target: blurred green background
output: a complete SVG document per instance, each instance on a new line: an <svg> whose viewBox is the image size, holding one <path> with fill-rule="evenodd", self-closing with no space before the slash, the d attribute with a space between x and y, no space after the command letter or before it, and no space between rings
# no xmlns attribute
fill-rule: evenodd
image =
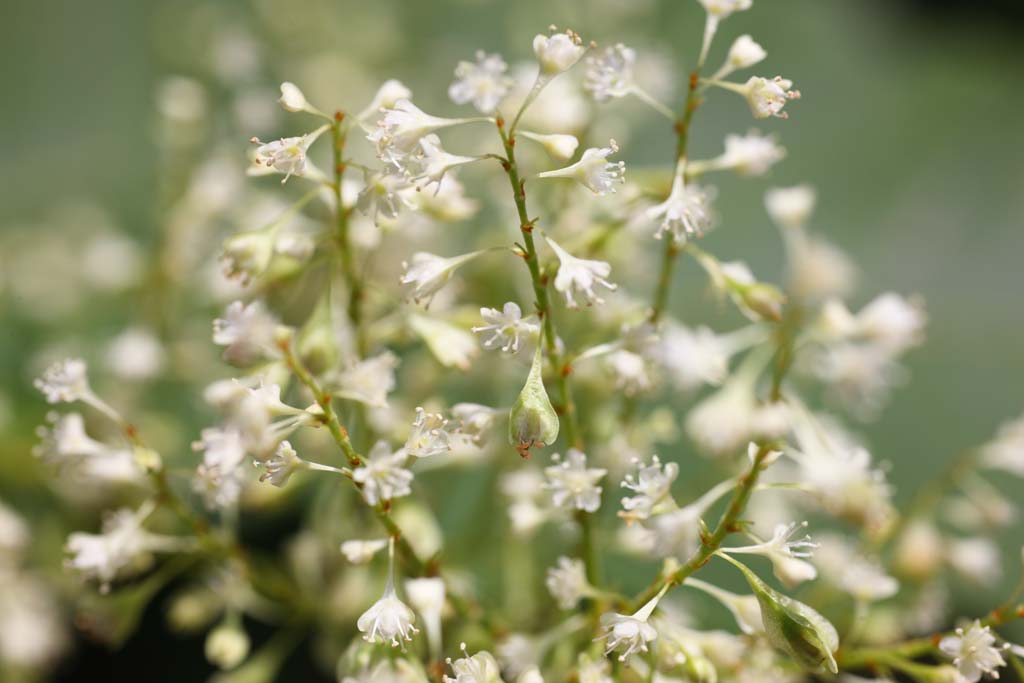
<svg viewBox="0 0 1024 683"><path fill-rule="evenodd" d="M156 244L168 193L181 181L174 176L157 115L158 92L168 76L184 75L209 84L207 109L222 112L240 106L233 78L272 103L280 80L317 83L306 94L327 105L359 106L383 78L396 77L410 85L427 111L451 112L444 95L454 64L479 48L500 52L511 62L529 57L530 38L550 24L569 27L598 43L620 42L664 57L682 78L695 51L704 19L695 0L539 0L349 1L333 0L106 0L55 2L6 1L0 23L0 73L5 95L0 112L6 145L0 167L0 363L1 498L20 509L47 534L45 477L29 456L33 431L47 409L31 385L39 350L108 338L132 319L141 300L94 297L66 276L74 261L28 257L43 240L69 240L94 229L120 232L151 248ZM786 121L760 125L780 135L790 154L764 182L719 178L721 226L707 238L708 249L726 258L746 258L757 273L776 280L784 256L776 232L767 221L761 199L765 186L811 182L820 192L814 227L846 249L863 271L857 305L886 289L924 295L930 316L927 344L907 357L912 381L898 390L878 421L865 429L875 457L892 463L891 477L903 501L960 450L986 440L1000 422L1024 410L1024 137L1019 122L1024 103L1021 13L1015 3L804 0L756 0L753 9L728 19L721 40L749 32L769 50L765 75L784 74L804 93ZM697 158L718 154L724 134L750 128L749 112L726 97L715 97L696 116L692 153ZM622 157L631 165L665 165L668 129L652 116L647 126L633 126ZM673 298L681 318L701 307L703 280L691 264L683 265ZM197 434L199 401L168 381L157 398ZM215 54L216 36L255 41L260 63L249 70L234 53ZM132 669L93 653L82 656L81 669L125 677ZM1005 591L996 585L959 597L965 610L990 604ZM244 161L247 136L220 139L208 130L203 145L224 145ZM136 658L158 653L158 622L132 647ZM207 344L206 320L173 332ZM278 121L255 133L269 137L287 132ZM614 106L615 115L648 116L641 109ZM1004 489L1021 499L1024 489L1017 480ZM51 293L55 311L38 309ZM24 284L26 266L39 282ZM1005 545L1021 544L1016 530ZM1005 584L1016 570L1008 563Z"/></svg>

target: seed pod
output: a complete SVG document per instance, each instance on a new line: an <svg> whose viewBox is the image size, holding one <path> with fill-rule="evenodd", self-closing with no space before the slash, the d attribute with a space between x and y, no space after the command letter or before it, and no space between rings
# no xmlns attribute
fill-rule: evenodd
<svg viewBox="0 0 1024 683"><path fill-rule="evenodd" d="M542 374L542 357L541 348L538 344L527 380L519 396L511 409L509 419L509 441L524 458L529 457L529 448L538 445L548 445L556 441L559 431L559 419L549 399L543 383Z"/></svg>

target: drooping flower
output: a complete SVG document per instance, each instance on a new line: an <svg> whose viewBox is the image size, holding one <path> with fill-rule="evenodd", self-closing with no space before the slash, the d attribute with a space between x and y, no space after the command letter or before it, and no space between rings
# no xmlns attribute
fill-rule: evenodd
<svg viewBox="0 0 1024 683"><path fill-rule="evenodd" d="M795 523L777 525L774 531L772 538L765 542L754 545L735 548L724 548L721 552L754 554L763 555L771 560L776 577L786 585L791 588L805 581L812 580L818 575L814 565L806 561L818 546L810 540L810 536L795 540L790 540L797 531L807 527L807 522L801 524Z"/></svg>
<svg viewBox="0 0 1024 683"><path fill-rule="evenodd" d="M456 80L449 86L448 95L457 104L472 103L475 108L482 113L488 114L494 111L508 92L512 82L505 74L508 66L499 54L487 54L481 50L476 52L474 62L460 61L455 70Z"/></svg>
<svg viewBox="0 0 1024 683"><path fill-rule="evenodd" d="M648 651L648 644L656 639L658 635L657 630L652 626L648 622L658 603L668 588L667 584L658 594L631 616L618 613L606 613L601 616L600 621L604 633L596 640L607 640L605 655L622 647L622 652L618 657L619 662L626 662L633 653L644 653Z"/></svg>
<svg viewBox="0 0 1024 683"><path fill-rule="evenodd" d="M485 252L482 250L448 258L425 252L414 253L409 262L403 262L403 274L400 279L400 283L410 288L412 300L417 303L424 301L428 307L434 295L447 284L456 270L469 261Z"/></svg>
<svg viewBox="0 0 1024 683"><path fill-rule="evenodd" d="M419 630L414 626L415 618L414 611L399 599L396 591L394 577L394 539L389 540L389 568L383 596L357 619L357 627L363 634L364 640L371 643L390 643L392 647L405 647L405 642L411 641L412 637Z"/></svg>
<svg viewBox="0 0 1024 683"><path fill-rule="evenodd" d="M563 460L557 453L551 457L555 464L545 468L546 481L545 488L552 492L552 502L555 507L567 507L593 513L600 507L602 487L597 484L607 474L607 470L600 468L587 468L587 455L576 448L570 448Z"/></svg>
<svg viewBox="0 0 1024 683"><path fill-rule="evenodd" d="M946 655L953 659L953 664L967 682L975 683L985 674L999 679L998 669L1006 665L1001 652L1008 649L1009 645L998 646L989 626L983 626L976 619L967 629L957 628L954 635L943 638L939 643L939 649Z"/></svg>
<svg viewBox="0 0 1024 683"><path fill-rule="evenodd" d="M533 317L523 318L521 309L516 302L505 302L502 311L492 308L481 308L480 313L486 324L471 328L474 333L490 333L490 336L483 340L482 344L485 349L499 348L504 352L516 353L519 349L521 335L534 336L540 331L540 326Z"/></svg>
<svg viewBox="0 0 1024 683"><path fill-rule="evenodd" d="M588 57L586 61L587 67L583 86L599 103L614 98L620 98L630 94L634 85L634 69L636 61L636 51L620 43L605 48L599 52Z"/></svg>
<svg viewBox="0 0 1024 683"><path fill-rule="evenodd" d="M361 491L366 502L371 505L409 495L411 491L410 484L413 478L413 473L406 468L407 454L403 449L393 452L385 441L378 441L370 451L363 464L353 471L353 480L362 487Z"/></svg>
<svg viewBox="0 0 1024 683"><path fill-rule="evenodd" d="M464 656L454 661L449 658L446 661L455 677L443 676L443 683L502 683L498 664L493 655L486 651L480 651L470 657L465 643L461 643L460 648Z"/></svg>
<svg viewBox="0 0 1024 683"><path fill-rule="evenodd" d="M560 33L555 33L549 36L541 34L536 35L533 41L533 49L540 66L540 73L544 76L551 77L569 69L581 59L586 51L586 47L582 45L582 41L576 33L570 30Z"/></svg>
<svg viewBox="0 0 1024 683"><path fill-rule="evenodd" d="M597 195L603 195L615 192L615 184L625 184L625 161L608 162L607 157L620 151L615 140L610 140L608 147L598 148L589 148L585 150L580 160L569 166L537 174L537 178L566 178L576 180Z"/></svg>
<svg viewBox="0 0 1024 683"><path fill-rule="evenodd" d="M611 266L607 262L579 258L572 255L551 238L544 236L547 242L559 258L559 269L554 282L555 289L563 295L569 308L579 307L573 294L580 295L587 306L593 303L601 304L605 301L595 293L594 289L597 284L614 291L618 286L606 280L611 272Z"/></svg>
<svg viewBox="0 0 1024 683"><path fill-rule="evenodd" d="M622 498L623 511L619 515L630 520L643 520L669 509L674 509L676 505L671 495L671 487L679 472L678 464L670 462L663 465L657 456L653 455L649 466L638 460L633 463L637 470L636 474L627 474L621 484L622 487L632 491L637 495Z"/></svg>
<svg viewBox="0 0 1024 683"><path fill-rule="evenodd" d="M645 215L650 221L661 221L655 237L660 239L664 233L669 233L675 242L682 244L691 239L700 238L710 228L712 220L711 203L714 193L696 184L686 184L684 178L685 164L681 161L677 166L670 194L663 203L648 208Z"/></svg>
<svg viewBox="0 0 1024 683"><path fill-rule="evenodd" d="M451 450L451 438L447 428L448 422L442 415L435 413L428 413L421 407L416 407L416 419L413 423L411 432L404 449L408 455L419 458L423 458L445 453Z"/></svg>

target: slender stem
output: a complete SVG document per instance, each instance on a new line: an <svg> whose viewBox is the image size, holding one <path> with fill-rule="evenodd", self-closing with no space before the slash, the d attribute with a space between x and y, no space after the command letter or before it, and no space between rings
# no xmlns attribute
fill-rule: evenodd
<svg viewBox="0 0 1024 683"><path fill-rule="evenodd" d="M503 120L499 118L496 124L503 144L506 157L503 167L509 178L519 219L524 251L522 255L527 264L533 285L536 311L543 324L543 333L548 356L555 370L561 401L559 408L563 417L562 424L567 442L574 447L583 447L577 421L576 408L568 381L572 369L558 350L557 339L547 286L548 279L541 271L533 234L534 222L528 215L524 183L521 179L515 156L515 136L510 132L506 135Z"/></svg>
<svg viewBox="0 0 1024 683"><path fill-rule="evenodd" d="M701 101L697 94L697 88L699 81L699 68L691 73L688 84L688 90L683 111L675 126L677 140L675 157L677 165L682 164L683 168L678 171L685 175L685 168L692 118ZM680 249L672 237L667 237L665 243L661 267L648 321L653 324L657 324L667 307L668 299L675 262Z"/></svg>
<svg viewBox="0 0 1024 683"><path fill-rule="evenodd" d="M334 185L336 205L337 238L342 272L349 294L347 313L356 341L358 356L363 357L368 353L368 345L362 323L362 304L364 293L364 286L355 264L349 229L350 212L343 206L343 177L346 167L343 155L347 137L347 127L343 126L344 116L343 112L337 112L331 127L333 142Z"/></svg>
<svg viewBox="0 0 1024 683"><path fill-rule="evenodd" d="M634 610L644 605L662 590L681 584L691 575L708 563L727 537L732 533L739 531L739 520L757 483L758 478L765 466L765 461L773 449L771 444L765 443L759 446L749 471L736 482L733 496L713 532L702 535L700 548L680 567L666 577L660 576L632 601Z"/></svg>
<svg viewBox="0 0 1024 683"><path fill-rule="evenodd" d="M576 512L576 518L581 530L581 544L587 580L591 586L598 586L601 582L601 576L596 544L594 540L594 531L593 514L581 510Z"/></svg>

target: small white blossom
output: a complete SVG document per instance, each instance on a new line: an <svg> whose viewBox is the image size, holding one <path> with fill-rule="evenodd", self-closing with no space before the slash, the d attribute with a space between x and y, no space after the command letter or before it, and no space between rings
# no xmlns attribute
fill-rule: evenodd
<svg viewBox="0 0 1024 683"><path fill-rule="evenodd" d="M772 220L781 227L796 229L803 227L807 222L814 209L816 202L816 192L812 186L804 184L783 188L775 188L768 190L765 194L765 205Z"/></svg>
<svg viewBox="0 0 1024 683"><path fill-rule="evenodd" d="M656 629L647 622L667 588L667 584L663 590L632 615L628 615L617 613L604 613L600 619L601 626L604 632L597 640L608 640L604 650L606 655L622 647L622 653L618 656L619 662L626 662L633 653L644 653L648 651L648 644L656 639L658 634Z"/></svg>
<svg viewBox="0 0 1024 683"><path fill-rule="evenodd" d="M419 148L414 158L416 163L410 163L410 171L413 181L426 181L417 189L423 189L435 183L439 191L441 182L449 171L456 167L480 160L480 157L473 157L450 154L442 148L439 137L433 134L423 136L419 143Z"/></svg>
<svg viewBox="0 0 1024 683"><path fill-rule="evenodd" d="M341 553L345 556L348 561L354 564L366 564L381 550L388 546L388 539L373 539L371 540L351 540L341 543L340 548Z"/></svg>
<svg viewBox="0 0 1024 683"><path fill-rule="evenodd" d="M538 334L540 330L540 325L533 317L523 318L521 308L514 302L505 302L502 311L492 308L480 308L481 316L487 324L471 328L474 333L489 333L490 336L483 340L482 344L485 349L500 348L502 352L518 353L521 334L530 337Z"/></svg>
<svg viewBox="0 0 1024 683"><path fill-rule="evenodd" d="M622 498L623 511L619 515L628 520L644 520L653 515L676 507L671 495L671 486L678 476L679 468L677 463L670 462L663 465L655 454L649 465L644 465L642 461L637 460L633 463L637 469L637 474L627 474L621 484L622 487L633 491L636 495Z"/></svg>
<svg viewBox="0 0 1024 683"><path fill-rule="evenodd" d="M292 176L303 176L307 170L307 154L309 148L324 131L328 130L329 126L325 125L312 132L302 136L284 138L264 143L253 137L252 142L259 145L256 150L255 163L279 173L285 174L282 184Z"/></svg>
<svg viewBox="0 0 1024 683"><path fill-rule="evenodd" d="M520 130L515 134L519 137L523 137L534 141L543 146L548 153L556 159L562 160L566 160L570 158L574 155L579 144L579 140L575 136L567 134L541 134Z"/></svg>
<svg viewBox="0 0 1024 683"><path fill-rule="evenodd" d="M383 596L358 618L357 627L363 634L364 640L371 643L390 643L392 647L401 646L404 651L406 641L411 641L412 637L419 630L414 626L415 618L414 611L398 598L394 581L394 553L392 540L389 546L389 569L384 590Z"/></svg>
<svg viewBox="0 0 1024 683"><path fill-rule="evenodd" d="M700 0L708 14L723 19L735 12L749 9L752 5L752 0Z"/></svg>
<svg viewBox="0 0 1024 683"><path fill-rule="evenodd" d="M569 69L581 59L586 51L579 36L570 30L563 33L555 33L549 37L542 34L536 35L533 41L533 49L540 66L541 75L549 77L556 75Z"/></svg>
<svg viewBox="0 0 1024 683"><path fill-rule="evenodd" d="M545 583L550 593L561 609L573 609L583 597L587 597L593 593L593 589L587 581L585 566L582 560L560 556L557 561L557 566L547 569Z"/></svg>
<svg viewBox="0 0 1024 683"><path fill-rule="evenodd" d="M761 134L755 130L751 130L744 136L731 134L726 137L724 154L717 161L717 167L734 169L738 174L755 176L764 174L776 163L782 160L786 154L785 149L778 144L775 136Z"/></svg>
<svg viewBox="0 0 1024 683"><path fill-rule="evenodd" d="M453 405L450 412L459 423L458 431L462 434L469 436L476 445L481 445L485 440L488 432L493 428L496 421L505 412L488 406L472 403L461 403Z"/></svg>
<svg viewBox="0 0 1024 683"><path fill-rule="evenodd" d="M1024 416L1001 425L995 438L981 448L980 461L987 467L1008 472L1024 479Z"/></svg>
<svg viewBox="0 0 1024 683"><path fill-rule="evenodd" d="M728 365L731 348L725 339L708 328L703 326L692 329L678 323L671 323L662 330L660 339L655 349L655 357L668 373L672 381L680 390L691 391L705 384L716 386L724 381L728 373Z"/></svg>
<svg viewBox="0 0 1024 683"><path fill-rule="evenodd" d="M439 577L426 577L406 580L404 585L407 598L414 609L419 612L423 620L432 654L435 658L439 659L441 648L441 619L445 604L446 587L443 579Z"/></svg>
<svg viewBox="0 0 1024 683"><path fill-rule="evenodd" d="M251 645L249 637L239 623L226 619L226 620L209 632L204 644L204 652L208 661L219 669L226 670L233 669L239 666L249 654Z"/></svg>
<svg viewBox="0 0 1024 683"><path fill-rule="evenodd" d="M563 460L557 453L551 457L555 464L545 468L546 482L544 487L552 492L552 502L555 507L567 507L594 513L600 506L602 487L596 484L608 473L604 468L587 468L587 456L580 450L571 447Z"/></svg>
<svg viewBox="0 0 1024 683"><path fill-rule="evenodd" d="M260 477L260 481L268 481L276 487L283 487L294 472L306 466L305 461L298 457L296 452L287 440L281 442L273 456L261 463L265 471Z"/></svg>
<svg viewBox="0 0 1024 683"><path fill-rule="evenodd" d="M68 403L86 399L92 396L92 391L89 385L86 362L79 358L69 358L55 363L47 368L41 377L34 381L34 386L43 393L47 401L52 404L64 402Z"/></svg>
<svg viewBox="0 0 1024 683"><path fill-rule="evenodd" d="M356 116L357 120L362 121L376 115L383 109L391 109L398 101L411 99L413 92L397 79L389 79L382 84L367 107Z"/></svg>
<svg viewBox="0 0 1024 683"><path fill-rule="evenodd" d="M454 257L447 258L426 252L418 252L413 254L409 262L403 262L403 273L400 279L401 284L410 288L412 300L417 303L423 301L428 306L434 295L448 283L455 271L461 266L480 255L484 251L476 251Z"/></svg>
<svg viewBox="0 0 1024 683"><path fill-rule="evenodd" d="M456 80L449 86L448 93L451 100L457 104L472 103L477 110L485 114L493 112L508 92L512 82L505 74L508 66L499 54L487 54L482 50L476 52L475 62L463 61L459 62L455 70Z"/></svg>
<svg viewBox="0 0 1024 683"><path fill-rule="evenodd" d="M576 180L597 195L603 195L615 192L615 184L625 184L625 161L608 162L607 157L618 152L619 148L615 140L610 140L608 147L598 148L589 148L585 150L580 160L570 166L537 174L537 178L566 178Z"/></svg>
<svg viewBox="0 0 1024 683"><path fill-rule="evenodd" d="M334 385L338 387L334 392L337 396L361 402L374 407L387 407L387 395L396 387L395 370L399 362L398 358L388 350L379 354L356 363L339 374Z"/></svg>
<svg viewBox="0 0 1024 683"><path fill-rule="evenodd" d="M765 633L759 603L755 595L740 595L693 577L688 577L682 585L698 589L716 599L731 612L743 634L754 635Z"/></svg>
<svg viewBox="0 0 1024 683"><path fill-rule="evenodd" d="M664 233L669 233L676 242L682 244L691 239L702 237L710 227L712 222L711 203L714 193L696 184L686 184L684 178L685 165L681 162L677 167L670 194L663 203L648 208L645 215L650 221L661 221L655 237L660 239Z"/></svg>
<svg viewBox="0 0 1024 683"><path fill-rule="evenodd" d="M361 490L364 498L369 505L376 505L381 502L409 495L411 491L410 484L414 475L405 467L407 455L403 448L393 453L385 441L378 441L370 451L363 464L353 471L353 480L362 486Z"/></svg>
<svg viewBox="0 0 1024 683"><path fill-rule="evenodd" d="M264 273L270 264L274 251L274 231L270 229L240 232L232 235L223 242L220 260L224 276L229 279L236 279L243 286L247 286L251 281Z"/></svg>
<svg viewBox="0 0 1024 683"><path fill-rule="evenodd" d="M399 216L403 209L410 209L414 206L407 195L413 190L413 186L405 174L387 173L367 174L365 186L358 194L355 207L363 214L371 217L376 225L383 220L394 220Z"/></svg>
<svg viewBox="0 0 1024 683"><path fill-rule="evenodd" d="M787 118L788 114L782 110L788 101L800 98L800 91L792 90L793 82L778 76L770 79L753 75L738 92L745 95L754 117L759 119L772 117Z"/></svg>
<svg viewBox="0 0 1024 683"><path fill-rule="evenodd" d="M610 370L615 382L615 388L623 391L624 395L631 396L652 388L653 382L647 370L647 363L642 355L626 349L616 349L607 355L604 361L605 366Z"/></svg>
<svg viewBox="0 0 1024 683"><path fill-rule="evenodd" d="M466 123L467 119L451 119L438 117L427 114L417 107L409 99L399 99L391 108L383 109L381 118L377 124L377 128L368 135L368 139L375 145L379 159L397 171L405 171L408 157L414 152L421 138L440 129Z"/></svg>
<svg viewBox="0 0 1024 683"><path fill-rule="evenodd" d="M782 404L760 404L754 393L754 378L741 371L716 392L706 397L691 410L685 422L686 431L702 450L715 454L736 453L750 441L762 438L775 438L784 433L788 426L788 412Z"/></svg>
<svg viewBox="0 0 1024 683"><path fill-rule="evenodd" d="M436 317L412 313L407 317L410 328L421 337L438 362L444 366L467 370L479 352L477 340L472 334L463 328Z"/></svg>
<svg viewBox="0 0 1024 683"><path fill-rule="evenodd" d="M277 100L285 110L295 113L300 112L310 113L323 116L321 112L310 104L301 90L294 83L288 82L283 82L280 86L281 97Z"/></svg>
<svg viewBox="0 0 1024 683"><path fill-rule="evenodd" d="M448 422L442 415L434 413L428 413L421 407L416 407L416 418L413 423L411 432L404 449L408 455L419 458L424 458L448 452L451 448L451 437L447 428Z"/></svg>
<svg viewBox="0 0 1024 683"><path fill-rule="evenodd" d="M814 549L818 547L808 536L795 540L790 540L797 531L806 528L807 522L799 523L783 524L776 526L771 539L756 545L722 549L727 553L742 553L763 555L771 560L776 577L790 588L817 577L817 571L813 564L807 562L804 558L810 558Z"/></svg>
<svg viewBox="0 0 1024 683"><path fill-rule="evenodd" d="M740 36L735 40L730 48L727 59L727 64L730 71L745 69L758 64L766 58L767 54L763 47L752 39L750 35L745 34ZM724 75L720 73L719 76Z"/></svg>
<svg viewBox="0 0 1024 683"><path fill-rule="evenodd" d="M967 629L957 628L954 635L943 638L939 643L939 649L946 655L953 659L953 664L968 683L975 683L984 675L989 675L993 678L999 679L998 669L1006 665L1001 652L1009 647L996 645L996 639L989 626L983 626L976 619Z"/></svg>
<svg viewBox="0 0 1024 683"><path fill-rule="evenodd" d="M274 342L278 321L265 307L261 301L257 300L247 305L240 301L236 301L228 305L222 318L215 319L213 323L213 343L226 347L223 354L224 360L239 367L246 367L266 357L275 357L278 353Z"/></svg>
<svg viewBox="0 0 1024 683"><path fill-rule="evenodd" d="M106 363L113 373L125 380L145 380L154 378L163 370L166 360L165 349L155 334L147 329L137 327L124 330L111 341L106 352Z"/></svg>
<svg viewBox="0 0 1024 683"><path fill-rule="evenodd" d="M608 660L604 658L591 658L584 654L580 654L578 661L577 676L579 683L615 683L610 674L610 666Z"/></svg>
<svg viewBox="0 0 1024 683"><path fill-rule="evenodd" d="M486 651L480 651L473 656L469 655L465 643L461 643L460 648L464 656L454 661L449 658L445 661L452 669L453 677L443 676L443 683L502 683L498 664L493 655Z"/></svg>
<svg viewBox="0 0 1024 683"><path fill-rule="evenodd" d="M636 51L620 43L605 48L599 52L588 57L586 61L587 67L583 86L599 103L614 98L620 98L630 94L634 86L634 70L636 62Z"/></svg>
<svg viewBox="0 0 1024 683"><path fill-rule="evenodd" d="M88 436L83 417L78 413L73 412L62 415L52 412L47 417L52 426L40 426L37 431L41 442L33 449L33 453L49 464L59 466L82 458L103 457L111 452L111 447Z"/></svg>
<svg viewBox="0 0 1024 683"><path fill-rule="evenodd" d="M996 582L1002 574L1001 555L999 546L990 538L980 536L954 539L949 541L946 550L946 558L952 568L959 574L978 586L990 585Z"/></svg>
<svg viewBox="0 0 1024 683"><path fill-rule="evenodd" d="M879 344L889 352L898 354L922 342L927 318L924 308L920 301L906 298L890 292L879 296L862 309L856 316L858 332L869 340Z"/></svg>
<svg viewBox="0 0 1024 683"><path fill-rule="evenodd" d="M582 296L584 302L588 305L595 303L601 304L605 302L593 290L598 283L610 290L615 290L617 285L610 283L607 279L611 272L611 266L607 262L574 257L549 237L545 237L546 241L555 252L559 259L560 265L554 283L555 289L565 297L567 305L571 308L578 308L574 293Z"/></svg>

